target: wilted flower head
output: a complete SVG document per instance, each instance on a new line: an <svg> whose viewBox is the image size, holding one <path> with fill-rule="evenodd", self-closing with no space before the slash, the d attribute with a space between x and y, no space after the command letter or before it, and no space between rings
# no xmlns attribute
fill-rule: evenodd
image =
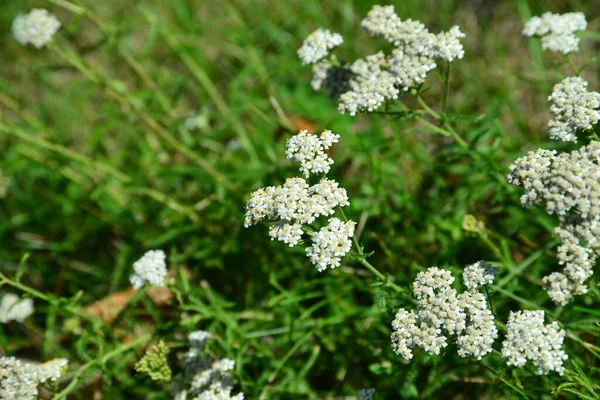
<svg viewBox="0 0 600 400"><path fill-rule="evenodd" d="M31 298L22 299L18 296L12 293L8 293L4 295L0 304L0 323L6 323L13 320L21 323L32 314L34 310L33 301Z"/></svg>
<svg viewBox="0 0 600 400"><path fill-rule="evenodd" d="M54 16L44 9L32 9L28 14L17 16L13 22L12 31L14 38L22 44L25 45L30 43L39 49L49 43L56 32L60 29L61 24Z"/></svg>
<svg viewBox="0 0 600 400"><path fill-rule="evenodd" d="M235 365L234 361L226 358L220 359L214 359L208 354L203 351L204 344L211 337L210 333L203 331L191 332L188 338L190 343L190 347L188 351L179 355L180 362L183 372L174 377L173 384L171 391L175 400L193 400L200 399L211 400L215 399L222 400L244 400L244 394L242 393L232 396L233 385L231 372Z"/></svg>
<svg viewBox="0 0 600 400"><path fill-rule="evenodd" d="M502 344L502 357L507 359L507 365L522 367L529 360L538 368L537 373L541 375L554 371L562 375L564 372L563 361L569 357L562 349L562 345L566 332L555 322L549 325L544 325L544 311L518 311L511 312L506 326L507 334Z"/></svg>
<svg viewBox="0 0 600 400"><path fill-rule="evenodd" d="M157 286L164 286L167 274L166 259L166 254L161 250L150 250L143 255L140 259L133 264L134 274L131 275L130 280L135 290L140 289L147 281L150 285Z"/></svg>
<svg viewBox="0 0 600 400"><path fill-rule="evenodd" d="M359 397L358 400L373 400L376 390L374 388L371 388L367 389L361 389L359 393Z"/></svg>
<svg viewBox="0 0 600 400"><path fill-rule="evenodd" d="M522 33L526 36L542 36L542 49L565 54L578 51L579 38L574 35L574 32L586 29L587 23L584 14L579 12L560 14L555 14L547 12L540 17L534 16L527 22Z"/></svg>
<svg viewBox="0 0 600 400"><path fill-rule="evenodd" d="M554 86L553 91L548 99L551 103L550 113L552 118L549 122L550 139L577 142L576 132L590 130L600 119L600 112L596 109L600 108L600 93L587 90L588 83L580 77L568 77Z"/></svg>
<svg viewBox="0 0 600 400"><path fill-rule="evenodd" d="M57 381L65 371L68 363L67 359L55 359L42 364L28 363L12 357L0 357L0 399L10 399L29 400L38 398L38 386L48 381Z"/></svg>
<svg viewBox="0 0 600 400"><path fill-rule="evenodd" d="M416 313L400 308L392 324L393 332L391 336L393 351L409 361L413 356L412 350L416 345L431 354L438 354L447 345L449 337L454 337L458 350L458 354L462 357L472 356L479 359L492 350L491 346L497 335L497 331L492 314L483 295L478 291L478 287L493 280L493 274L487 275L485 263L479 262L466 268L462 278L469 290L458 295L451 285L454 279L449 271L433 267L418 274L413 285L413 291L418 303ZM474 278L474 272L480 269L482 279Z"/></svg>
<svg viewBox="0 0 600 400"><path fill-rule="evenodd" d="M300 49L298 49L298 55L302 61L303 64L312 64L326 57L331 49L342 44L343 43L343 39L341 35L337 33L332 33L328 30L321 29L317 29L308 36L304 41Z"/></svg>
<svg viewBox="0 0 600 400"><path fill-rule="evenodd" d="M562 273L555 272L544 278L543 282L550 296L556 303L564 305L572 299L574 295L586 293L587 289L584 283L593 273L592 269L596 261L600 244L600 143L593 140L590 144L570 153L561 153L540 149L516 160L511 166L507 179L514 186L522 185L525 189L520 202L525 206L543 204L549 214L559 214L560 225L554 231L561 241L557 254L558 262L565 267Z"/></svg>

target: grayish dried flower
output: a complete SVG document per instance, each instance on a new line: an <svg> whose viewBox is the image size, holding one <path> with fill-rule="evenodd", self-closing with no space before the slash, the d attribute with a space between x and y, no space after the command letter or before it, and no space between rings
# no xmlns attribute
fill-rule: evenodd
<svg viewBox="0 0 600 400"><path fill-rule="evenodd" d="M190 347L187 352L179 355L179 361L183 371L174 377L171 392L175 400L244 400L244 394L242 393L232 396L231 392L233 389L232 377L231 372L235 365L234 361L227 358L215 360L208 354L203 351L204 345L211 337L210 333L203 331L194 331L188 337Z"/></svg>

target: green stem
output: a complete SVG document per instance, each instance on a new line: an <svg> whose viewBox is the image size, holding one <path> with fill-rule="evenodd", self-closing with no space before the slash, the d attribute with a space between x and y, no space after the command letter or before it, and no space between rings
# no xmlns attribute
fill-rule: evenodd
<svg viewBox="0 0 600 400"><path fill-rule="evenodd" d="M68 394L72 392L78 385L83 378L86 371L98 365L101 366L113 358L122 354L148 341L152 338L152 335L148 334L137 339L129 343L120 345L115 349L107 353L102 357L100 359L91 361L82 366L67 387L57 394L54 398L54 400L59 400L66 399Z"/></svg>
<svg viewBox="0 0 600 400"><path fill-rule="evenodd" d="M469 145L443 117L427 105L421 97L422 96L417 95L417 101L426 113L441 124L446 129L443 131L447 132L447 136L451 136L462 148L468 149Z"/></svg>
<svg viewBox="0 0 600 400"><path fill-rule="evenodd" d="M452 64L450 61L445 72L445 77L444 81L445 81L443 100L442 107L442 113L444 113L446 109L449 92L450 86L450 75L452 68Z"/></svg>
<svg viewBox="0 0 600 400"><path fill-rule="evenodd" d="M352 238L355 246L360 257L360 263L369 270L387 286L391 288L400 293L404 290L392 282L390 282L388 278L379 271L371 264L366 260L364 251L358 242L356 235L353 234ZM342 208L338 207L339 210L345 222L348 222L348 219L345 214Z"/></svg>

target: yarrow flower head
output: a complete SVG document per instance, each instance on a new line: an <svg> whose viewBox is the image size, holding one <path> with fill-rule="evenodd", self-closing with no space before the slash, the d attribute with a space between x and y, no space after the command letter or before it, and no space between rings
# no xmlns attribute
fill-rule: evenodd
<svg viewBox="0 0 600 400"><path fill-rule="evenodd" d="M453 337L458 347L458 354L462 357L472 356L479 359L491 351L491 347L497 335L497 331L492 314L483 295L477 290L480 286L493 280L494 274L487 274L484 262L479 262L466 268L462 278L469 290L458 295L455 289L450 288L454 280L450 271L432 267L418 274L413 285L413 291L418 303L416 312L400 308L392 324L393 332L391 336L393 351L409 361L413 356L412 350L416 345L431 354L438 354L447 345L449 337ZM481 269L480 274L486 279L474 279L474 271Z"/></svg>
<svg viewBox="0 0 600 400"><path fill-rule="evenodd" d="M463 278L465 286L470 290L472 290L484 285L492 284L496 275L499 270L498 268L486 263L482 260L465 268L463 272Z"/></svg>
<svg viewBox="0 0 600 400"><path fill-rule="evenodd" d="M21 323L33 313L34 309L33 300L29 298L22 299L18 296L12 293L8 293L4 295L0 304L0 323L7 323L14 320Z"/></svg>
<svg viewBox="0 0 600 400"><path fill-rule="evenodd" d="M150 250L143 255L140 259L133 264L134 273L130 276L130 281L135 290L140 289L146 282L154 286L165 286L165 279L167 275L166 254L161 250Z"/></svg>
<svg viewBox="0 0 600 400"><path fill-rule="evenodd" d="M584 13L577 12L562 14L554 14L546 11L541 17L535 16L530 19L526 24L522 33L526 36L542 36L542 49L565 54L578 51L579 38L574 35L576 31L586 30L587 24Z"/></svg>
<svg viewBox="0 0 600 400"><path fill-rule="evenodd" d="M360 59L349 65L343 64L334 66L332 62L323 61L314 66L312 85L315 90L327 89L331 95L339 97L338 111L354 115L359 112L373 112L387 100L397 99L401 91L406 91L421 84L427 76L428 72L436 68L439 60L451 62L464 56L464 49L460 40L466 36L458 26L451 27L450 31L433 34L420 22L409 19L402 21L395 12L393 6L381 6L375 5L360 25L373 36L382 37L390 42L394 47L389 57L381 52ZM323 58L327 52L322 50ZM339 71L346 71L345 75Z"/></svg>
<svg viewBox="0 0 600 400"><path fill-rule="evenodd" d="M593 141L588 145L569 153L561 153L540 149L516 160L511 166L507 179L514 186L523 186L525 190L520 202L525 206L544 204L548 214L559 214L559 226L555 229L555 233L561 241L557 254L559 264L564 265L563 273L555 272L543 279L544 286L555 303L563 305L571 301L574 295L586 293L587 289L584 283L593 273L593 267L596 261L600 244L600 142Z"/></svg>
<svg viewBox="0 0 600 400"><path fill-rule="evenodd" d="M338 142L340 136L331 132L330 130L326 130L319 136L311 134L308 131L304 130L289 139L286 144L286 157L300 163L301 165L300 171L304 172L306 179L312 174L322 173L325 174L329 172L331 166L334 162L325 151L329 149L333 144Z"/></svg>
<svg viewBox="0 0 600 400"><path fill-rule="evenodd" d="M506 326L507 334L502 344L502 357L507 359L507 365L521 367L530 361L538 368L537 373L541 375L554 371L563 376L564 371L563 362L569 357L562 349L565 333L555 321L549 325L544 325L544 311L518 311L511 312Z"/></svg>
<svg viewBox="0 0 600 400"><path fill-rule="evenodd" d="M333 33L328 30L321 29L317 29L306 38L302 46L298 51L298 55L302 61L303 64L313 64L327 56L330 50L342 44L343 43L343 39L341 35L337 33Z"/></svg>
<svg viewBox="0 0 600 400"><path fill-rule="evenodd" d="M10 399L29 400L38 398L38 386L43 383L50 381L55 382L62 376L69 361L65 359L56 359L40 364L24 362L13 357L0 357L0 399Z"/></svg>
<svg viewBox="0 0 600 400"><path fill-rule="evenodd" d="M590 130L600 119L600 93L587 90L588 83L580 77L568 77L554 86L553 91L548 99L551 103L550 114L551 112L551 119L549 123L550 138L556 140L577 142L576 132Z"/></svg>
<svg viewBox="0 0 600 400"><path fill-rule="evenodd" d="M333 215L338 207L345 207L350 205L346 191L335 181L322 177L318 183L311 185L302 177L288 178L282 186L271 186L254 191L247 202L244 225L248 227L263 221L272 222L268 232L271 239L281 241L291 246L298 245L302 240L304 225L312 224L320 217ZM351 249L355 223L351 221L345 222L333 217L317 232L312 234L312 245L306 249L307 255L320 272L329 267L334 268L340 265L341 259ZM286 145L286 156L301 164L300 169L308 179L311 174L326 174L334 162L325 152L338 141L340 136L327 130L318 136L303 131L289 139Z"/></svg>
<svg viewBox="0 0 600 400"><path fill-rule="evenodd" d="M353 221L344 222L336 218L331 218L328 223L312 236L312 245L306 248L306 252L311 261L316 267L318 271L322 271L329 267L334 268L340 266L341 257L350 251L352 246L351 238L353 237L356 223Z"/></svg>
<svg viewBox="0 0 600 400"><path fill-rule="evenodd" d="M23 45L30 44L34 45L38 49L43 47L50 42L55 33L57 32L61 25L54 15L50 14L46 9L32 9L28 14L17 16L13 22L12 31L14 38Z"/></svg>
<svg viewBox="0 0 600 400"><path fill-rule="evenodd" d="M179 355L182 372L174 378L171 390L175 400L193 400L191 399L211 400L215 399L222 400L244 400L244 394L240 393L236 395L232 395L233 385L231 372L235 365L234 361L226 358L220 359L214 359L208 354L203 351L204 346L211 337L210 333L203 331L191 332L188 338L190 345L189 351Z"/></svg>

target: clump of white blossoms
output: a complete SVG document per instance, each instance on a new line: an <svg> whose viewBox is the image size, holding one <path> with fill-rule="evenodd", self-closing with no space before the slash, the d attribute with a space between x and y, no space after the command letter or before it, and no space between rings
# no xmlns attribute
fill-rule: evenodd
<svg viewBox="0 0 600 400"><path fill-rule="evenodd" d="M12 293L8 293L4 295L0 304L0 323L7 323L14 320L21 323L33 313L34 309L33 300L29 298L22 299L18 296Z"/></svg>
<svg viewBox="0 0 600 400"><path fill-rule="evenodd" d="M291 246L299 245L306 230L311 235L312 245L306 248L307 256L320 272L329 267L334 268L339 266L343 256L350 251L356 223L352 221L344 222L332 216L338 207L345 207L350 205L346 191L335 181L322 176L329 171L334 161L325 152L339 140L339 136L326 129L321 135L315 135L302 131L288 140L286 146L286 154L288 158L300 163L300 169L307 179L312 175L317 174L322 177L318 183L311 185L303 177L288 178L282 186L271 186L260 189L252 193L246 205L244 226L248 227L264 221L272 222L268 232L271 239L281 241ZM318 230L311 226L318 218L324 216L330 217L327 224Z"/></svg>
<svg viewBox="0 0 600 400"><path fill-rule="evenodd" d="M521 197L521 203L525 206L544 204L548 214L558 214L560 224L554 231L561 241L557 253L558 263L564 266L563 272L555 272L544 278L543 283L550 297L555 303L563 305L572 300L574 295L587 293L587 287L583 284L593 273L593 267L600 252L600 143L593 140L590 144L572 152L559 154L555 151L540 149L516 160L511 166L507 179L513 186L524 186L524 193Z"/></svg>
<svg viewBox="0 0 600 400"><path fill-rule="evenodd" d="M579 38L573 33L586 29L587 25L584 13L577 12L562 14L554 14L546 11L541 17L535 16L530 19L526 24L522 33L526 36L541 36L542 49L565 54L579 51Z"/></svg>
<svg viewBox="0 0 600 400"><path fill-rule="evenodd" d="M210 355L203 351L205 344L211 337L210 333L203 331L196 331L189 334L188 338L190 345L189 350L180 356L180 363L182 367L182 372L174 377L173 384L171 391L175 400L210 400L214 399L225 400L244 400L244 394L242 393L232 396L231 392L233 389L232 377L231 372L235 365L235 361L226 358L214 360Z"/></svg>
<svg viewBox="0 0 600 400"><path fill-rule="evenodd" d="M506 337L502 344L502 357L506 359L507 364L521 368L529 360L538 368L537 374L544 375L553 370L563 376L564 371L563 362L569 357L562 349L565 334L556 321L549 325L544 325L544 311L519 311L511 312L506 326L507 332Z"/></svg>
<svg viewBox="0 0 600 400"><path fill-rule="evenodd" d="M343 43L343 39L341 35L337 33L332 33L328 30L321 29L317 29L306 38L302 46L298 51L298 55L304 64L312 64L322 59L328 55L330 50L342 44Z"/></svg>
<svg viewBox="0 0 600 400"><path fill-rule="evenodd" d="M166 254L161 250L150 250L143 255L140 259L133 264L134 273L130 277L130 281L134 289L140 289L146 282L153 286L165 286L165 280L167 275Z"/></svg>
<svg viewBox="0 0 600 400"><path fill-rule="evenodd" d="M402 21L394 11L394 6L382 6L374 5L360 25L373 36L382 37L391 43L394 47L389 56L380 52L355 61L349 65L339 63L335 60L322 60L333 46L318 52L314 51L307 54L318 53L319 57L309 57L305 55L311 47L305 49L309 36L300 50L303 64L320 62L313 66L313 75L312 86L314 90L327 89L332 97L339 97L338 111L354 115L359 112L373 112L387 100L398 98L401 91L406 91L423 83L429 72L437 67L439 61L451 62L464 56L464 49L460 41L465 35L458 26L452 27L449 31L433 34L420 22L409 19Z"/></svg>
<svg viewBox="0 0 600 400"><path fill-rule="evenodd" d="M54 15L50 14L46 9L32 9L28 14L22 15L18 15L13 22L12 29L12 33L15 39L23 45L31 44L37 48L41 48L48 44L61 25Z"/></svg>
<svg viewBox="0 0 600 400"><path fill-rule="evenodd" d="M55 359L42 364L28 363L12 357L0 357L0 399L10 399L29 400L38 398L38 386L49 381L55 382L62 376L69 361L65 359Z"/></svg>
<svg viewBox="0 0 600 400"><path fill-rule="evenodd" d="M590 130L600 119L600 111L596 110L600 107L600 93L587 90L588 83L580 77L568 77L555 85L552 93L548 99L551 102L549 127L550 139L577 142L576 132Z"/></svg>
<svg viewBox="0 0 600 400"><path fill-rule="evenodd" d="M286 157L300 163L301 165L300 171L303 171L306 178L313 174L321 173L325 174L329 172L330 168L334 161L329 157L325 151L329 149L333 144L339 141L340 136L331 132L330 130L326 130L319 135L314 135L305 130L299 133L288 140L286 146Z"/></svg>
<svg viewBox="0 0 600 400"><path fill-rule="evenodd" d="M484 295L478 291L479 287L492 282L496 269L480 261L464 269L463 280L468 290L458 295L455 289L450 288L455 279L449 271L432 267L418 274L413 285L413 292L417 300L417 308L416 312L400 308L392 324L393 331L391 335L392 347L395 353L408 360L412 359L414 346L418 346L430 354L437 354L448 345L448 338L453 339L458 348L457 352L462 357L470 356L480 359L492 350L492 345L498 333L493 316L487 305Z"/></svg>

